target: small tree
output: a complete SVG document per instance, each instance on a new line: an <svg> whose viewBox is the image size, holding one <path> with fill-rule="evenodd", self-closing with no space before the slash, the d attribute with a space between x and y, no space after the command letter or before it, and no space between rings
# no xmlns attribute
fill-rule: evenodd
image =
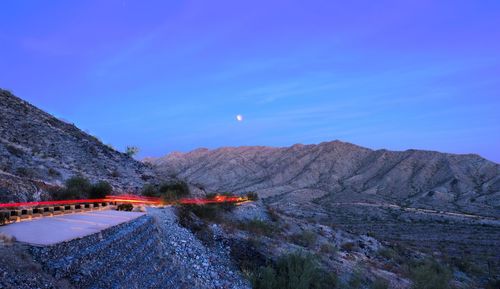
<svg viewBox="0 0 500 289"><path fill-rule="evenodd" d="M135 155L139 152L139 148L135 146L128 146L126 149L125 154L129 156L129 157L133 157Z"/></svg>
<svg viewBox="0 0 500 289"><path fill-rule="evenodd" d="M89 193L89 198L94 199L100 199L104 198L112 192L112 187L108 182L104 181L101 181L91 186Z"/></svg>

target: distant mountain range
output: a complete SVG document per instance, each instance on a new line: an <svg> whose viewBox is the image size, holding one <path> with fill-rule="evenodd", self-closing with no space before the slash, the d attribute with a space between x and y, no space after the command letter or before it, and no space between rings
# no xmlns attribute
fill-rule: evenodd
<svg viewBox="0 0 500 289"><path fill-rule="evenodd" d="M334 141L313 145L297 145L281 148L255 146L251 147L229 147L212 150L198 149L188 153L172 153L162 158L145 160L154 166L159 174L184 180L208 191L229 191L234 192L257 191L262 196L291 201L297 199L304 202L313 201L320 204L327 204L333 202L360 202L392 204L407 207L414 207L489 215L499 217L500 201L500 165L473 154L462 155L416 150L401 151L373 150L340 141Z"/></svg>
<svg viewBox="0 0 500 289"><path fill-rule="evenodd" d="M48 197L46 192L48 187L61 185L65 179L75 175L82 175L95 182L102 180L110 182L116 191L136 191L143 186L146 181L154 177L152 170L146 165L101 143L98 139L85 133L73 125L60 120L6 91L0 89L0 202L37 200Z"/></svg>

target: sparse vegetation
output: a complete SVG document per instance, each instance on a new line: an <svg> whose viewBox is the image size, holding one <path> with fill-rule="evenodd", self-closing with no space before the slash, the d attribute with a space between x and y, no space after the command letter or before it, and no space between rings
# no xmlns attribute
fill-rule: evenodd
<svg viewBox="0 0 500 289"><path fill-rule="evenodd" d="M129 157L133 157L135 155L139 152L139 148L135 146L128 146L127 148L126 146L125 154L129 156Z"/></svg>
<svg viewBox="0 0 500 289"><path fill-rule="evenodd" d="M89 198L94 199L99 199L107 197L105 196L111 194L113 188L112 187L108 182L104 181L100 181L90 187L89 192Z"/></svg>
<svg viewBox="0 0 500 289"><path fill-rule="evenodd" d="M55 169L53 168L49 168L48 170L48 174L53 177L60 177L61 175L61 173Z"/></svg>
<svg viewBox="0 0 500 289"><path fill-rule="evenodd" d="M356 246L355 243L351 242L346 242L341 245L342 250L349 252L354 250L355 246Z"/></svg>
<svg viewBox="0 0 500 289"><path fill-rule="evenodd" d="M378 278L371 284L370 288L373 289L388 289L389 287L389 282L381 278Z"/></svg>
<svg viewBox="0 0 500 289"><path fill-rule="evenodd" d="M54 200L67 200L71 199L92 198L102 198L111 193L112 189L111 185L105 181L101 181L94 184L92 184L89 180L82 176L75 176L65 181L65 187L61 188L56 188L51 190L52 195Z"/></svg>
<svg viewBox="0 0 500 289"><path fill-rule="evenodd" d="M450 288L449 284L452 276L451 270L446 266L439 263L434 259L429 258L421 261L415 262L409 266L410 277L413 282L413 288L418 289L422 288L445 289Z"/></svg>
<svg viewBox="0 0 500 289"><path fill-rule="evenodd" d="M307 289L311 288L318 289L328 288L329 289L337 287L337 278L335 274L328 272L321 268L318 262L312 255L297 253L293 253L280 257L276 263L277 264L261 267L254 272L251 277L253 288L258 289Z"/></svg>
<svg viewBox="0 0 500 289"><path fill-rule="evenodd" d="M142 195L150 197L160 197L163 201L167 202L174 201L182 197L187 197L190 193L189 187L186 182L179 181L177 182L166 182L158 185L148 184L144 187L142 191Z"/></svg>
<svg viewBox="0 0 500 289"><path fill-rule="evenodd" d="M323 243L320 247L320 252L324 254L334 254L338 252L338 248L333 245L329 243Z"/></svg>
<svg viewBox="0 0 500 289"><path fill-rule="evenodd" d="M1 212L0 210L0 225L4 225L8 220L9 216L7 212Z"/></svg>
<svg viewBox="0 0 500 289"><path fill-rule="evenodd" d="M298 245L305 247L311 247L315 245L318 237L316 233L312 231L306 230L305 230L300 233L296 234L295 234L290 237L292 242L293 242Z"/></svg>
<svg viewBox="0 0 500 289"><path fill-rule="evenodd" d="M254 234L260 235L264 235L269 236L277 231L278 231L277 227L268 222L263 221L258 219L252 219L254 220L239 222L237 226L237 227L242 230L250 232Z"/></svg>
<svg viewBox="0 0 500 289"><path fill-rule="evenodd" d="M17 175L29 178L31 178L35 177L36 174L34 170L30 168L20 167L16 169L16 173Z"/></svg>
<svg viewBox="0 0 500 289"><path fill-rule="evenodd" d="M120 211L132 211L133 209L133 205L128 203L124 204L120 204L117 206L117 210Z"/></svg>
<svg viewBox="0 0 500 289"><path fill-rule="evenodd" d="M257 193L255 192L248 192L247 191L246 196L249 199L247 200L253 201L257 201L259 198Z"/></svg>

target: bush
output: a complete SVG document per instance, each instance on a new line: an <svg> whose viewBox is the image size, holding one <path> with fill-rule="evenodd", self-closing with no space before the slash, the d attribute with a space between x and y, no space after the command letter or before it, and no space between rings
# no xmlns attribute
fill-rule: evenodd
<svg viewBox="0 0 500 289"><path fill-rule="evenodd" d="M257 193L255 192L248 192L247 191L246 196L249 199L247 200L253 201L257 201L259 198Z"/></svg>
<svg viewBox="0 0 500 289"><path fill-rule="evenodd" d="M134 146L128 146L126 149L125 154L130 157L132 157L138 153L139 152L139 148Z"/></svg>
<svg viewBox="0 0 500 289"><path fill-rule="evenodd" d="M191 212L199 218L201 219L208 220L212 220L212 221L218 218L220 210L216 207L218 206L213 204L208 204L206 205L185 205L183 206L183 210L185 210L189 212Z"/></svg>
<svg viewBox="0 0 500 289"><path fill-rule="evenodd" d="M0 210L0 225L4 225L9 219L9 214L6 212L1 212Z"/></svg>
<svg viewBox="0 0 500 289"><path fill-rule="evenodd" d="M126 204L121 204L117 206L117 210L120 211L132 211L133 209L133 205L128 203Z"/></svg>
<svg viewBox="0 0 500 289"><path fill-rule="evenodd" d="M293 242L298 245L305 247L310 247L314 246L316 242L318 237L317 234L312 231L305 230L301 232L302 233L292 235L291 238L292 242Z"/></svg>
<svg viewBox="0 0 500 289"><path fill-rule="evenodd" d="M101 181L94 184L90 183L90 181L84 177L80 176L75 176L65 181L65 188L56 188L51 190L51 192L53 199L58 200L83 199L89 198L96 199L103 198L108 195L112 192L112 188L110 184L105 181Z"/></svg>
<svg viewBox="0 0 500 289"><path fill-rule="evenodd" d="M338 252L338 249L333 245L329 243L323 243L320 247L320 252L326 254L334 254Z"/></svg>
<svg viewBox="0 0 500 289"><path fill-rule="evenodd" d="M351 242L346 242L341 245L341 248L345 251L349 252L354 250L355 246L355 243Z"/></svg>
<svg viewBox="0 0 500 289"><path fill-rule="evenodd" d="M189 196L190 192L188 185L184 182L166 182L159 185L148 184L144 187L142 191L142 195L150 197L160 197L163 201L167 202L174 201L182 197Z"/></svg>
<svg viewBox="0 0 500 289"><path fill-rule="evenodd" d="M378 278L371 284L370 288L373 289L388 289L389 287L389 282L381 278Z"/></svg>
<svg viewBox="0 0 500 289"><path fill-rule="evenodd" d="M277 231L277 228L271 224L267 222L261 220L255 219L252 220L238 223L238 228L252 233L254 234L263 235L269 236Z"/></svg>
<svg viewBox="0 0 500 289"><path fill-rule="evenodd" d="M101 181L97 183L93 185L92 185L89 191L88 197L92 199L100 199L104 198L108 195L110 195L112 191L112 187L108 182L104 181Z"/></svg>
<svg viewBox="0 0 500 289"><path fill-rule="evenodd" d="M434 259L427 259L422 261L416 262L410 266L410 276L413 283L413 288L422 288L445 289L450 288L449 284L452 276L451 270L445 266L440 264Z"/></svg>
<svg viewBox="0 0 500 289"><path fill-rule="evenodd" d="M306 254L300 254L294 253L280 257L275 265L261 267L254 272L251 277L251 281L254 289L314 289L333 288L337 287L337 278L335 274L327 272L321 268L318 262L312 255Z"/></svg>

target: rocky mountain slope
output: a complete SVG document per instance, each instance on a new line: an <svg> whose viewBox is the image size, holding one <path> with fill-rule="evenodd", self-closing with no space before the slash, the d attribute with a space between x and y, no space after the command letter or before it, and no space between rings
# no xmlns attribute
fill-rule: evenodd
<svg viewBox="0 0 500 289"><path fill-rule="evenodd" d="M277 212L290 228L297 226L322 234L317 226L325 226L357 234L373 236L384 244L406 248L431 255L448 263L453 267L469 268L477 283L472 287L482 288L486 279L493 280L500 278L500 255L498 249L500 242L500 166L476 155L458 155L427 151L410 150L399 152L383 150L373 150L338 141L311 145L296 145L286 148L248 147L223 148L212 150L200 149L187 153L174 153L162 158L145 160L155 166L159 174L184 180L207 192L228 192L243 193L249 191L256 191L261 198L260 205L262 209Z"/></svg>
<svg viewBox="0 0 500 289"><path fill-rule="evenodd" d="M200 186L209 191L229 191L234 192L257 191L264 197L274 196L303 199L303 201L322 200L327 203L338 202L358 202L381 203L432 209L485 214L499 217L498 211L500 204L500 166L476 155L456 155L429 151L409 150L401 152L382 150L373 150L338 141L334 141L313 145L296 145L287 148L249 147L222 148L213 150L200 149L187 153L172 153L163 158L146 160L155 166L160 174L179 178Z"/></svg>
<svg viewBox="0 0 500 289"><path fill-rule="evenodd" d="M82 175L93 181L107 180L116 191L134 191L143 186L146 181L154 177L152 170L146 165L101 143L98 139L85 133L72 124L66 123L39 109L6 91L0 89L0 202L36 200L45 197L46 190L51 186L61 185L64 180L75 175Z"/></svg>

